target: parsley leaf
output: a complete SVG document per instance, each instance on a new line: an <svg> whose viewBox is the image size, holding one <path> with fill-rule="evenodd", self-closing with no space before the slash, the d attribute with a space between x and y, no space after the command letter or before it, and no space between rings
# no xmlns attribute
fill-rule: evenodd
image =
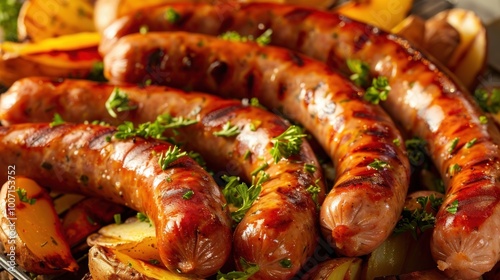
<svg viewBox="0 0 500 280"><path fill-rule="evenodd" d="M137 219L142 222L145 222L150 224L151 227L152 223L148 216L145 213L139 212L136 215Z"/></svg>
<svg viewBox="0 0 500 280"><path fill-rule="evenodd" d="M232 124L228 121L222 128L221 130L213 133L213 135L218 136L230 137L238 135L240 132L240 131L239 127L231 125Z"/></svg>
<svg viewBox="0 0 500 280"><path fill-rule="evenodd" d="M176 146L170 146L166 152L165 153L161 153L159 156L158 162L162 169L162 170L166 170L171 163L184 156L185 156L189 155L185 151L181 152L179 148Z"/></svg>
<svg viewBox="0 0 500 280"><path fill-rule="evenodd" d="M379 104L380 101L384 101L386 100L391 89L391 88L388 81L386 77L381 77L373 78L372 84L366 91L364 95L364 99L369 102L373 104Z"/></svg>
<svg viewBox="0 0 500 280"><path fill-rule="evenodd" d="M27 195L27 191L25 189L19 188L16 191L16 192L18 195L21 202L24 202L29 204L32 205L37 201L35 200L37 199L33 198L28 199Z"/></svg>
<svg viewBox="0 0 500 280"><path fill-rule="evenodd" d="M48 125L51 127L53 127L61 125L65 123L65 122L61 116L57 113L55 113L53 117L53 121Z"/></svg>
<svg viewBox="0 0 500 280"><path fill-rule="evenodd" d="M457 137L455 137L452 141L448 149L448 152L451 153L453 152L459 142L459 138Z"/></svg>
<svg viewBox="0 0 500 280"><path fill-rule="evenodd" d="M378 159L374 159L374 161L372 163L368 164L368 167L378 170L379 170L390 167L389 166L389 163L382 161Z"/></svg>
<svg viewBox="0 0 500 280"><path fill-rule="evenodd" d="M321 191L321 189L319 185L319 180L321 179L318 179L306 189L311 195L312 200L314 201L318 209L319 209L318 196L318 195Z"/></svg>
<svg viewBox="0 0 500 280"><path fill-rule="evenodd" d="M456 214L458 210L458 206L459 202L458 200L454 200L451 204L446 207L446 211L452 214Z"/></svg>
<svg viewBox="0 0 500 280"><path fill-rule="evenodd" d="M235 222L239 223L253 203L258 197L261 191L261 186L264 180L267 180L264 175L257 183L248 187L246 183L240 181L239 177L233 176L229 176L225 175L221 177L226 183L225 187L223 188L222 192L228 204L232 205L231 214L232 218Z"/></svg>
<svg viewBox="0 0 500 280"><path fill-rule="evenodd" d="M350 77L351 81L352 81L358 86L362 87L366 87L368 84L369 69L369 65L366 63L360 60L354 59L348 59L346 62L348 67L352 74Z"/></svg>
<svg viewBox="0 0 500 280"><path fill-rule="evenodd" d="M185 192L182 197L183 199L187 200L191 199L194 194L194 191L193 190L189 190Z"/></svg>
<svg viewBox="0 0 500 280"><path fill-rule="evenodd" d="M174 9L171 6L165 13L164 17L168 22L173 24L178 22L181 18L180 14Z"/></svg>
<svg viewBox="0 0 500 280"><path fill-rule="evenodd" d="M117 116L116 112L130 111L133 110L137 109L138 105L132 104L128 97L127 93L117 87L115 87L112 93L109 97L105 103L105 106L109 114L114 118L118 117Z"/></svg>
<svg viewBox="0 0 500 280"><path fill-rule="evenodd" d="M302 128L296 125L292 125L284 132L280 135L271 139L272 144L273 142L273 147L270 152L276 164L278 162L283 158L287 158L295 154L299 154L302 143L302 139L308 135L304 134Z"/></svg>
<svg viewBox="0 0 500 280"><path fill-rule="evenodd" d="M429 196L425 196L416 198L416 200L420 206L416 209L412 210L404 208L400 218L394 230L395 233L401 233L409 231L416 240L417 236L425 231L434 227L435 221L435 214L443 202L443 198L436 198L433 193ZM431 212L426 211L428 205L430 205Z"/></svg>
<svg viewBox="0 0 500 280"><path fill-rule="evenodd" d="M223 273L219 271L217 274L217 280L246 280L259 271L259 266L256 264L252 264L247 262L244 258L240 258L240 263L244 270L242 271L233 271L226 274Z"/></svg>

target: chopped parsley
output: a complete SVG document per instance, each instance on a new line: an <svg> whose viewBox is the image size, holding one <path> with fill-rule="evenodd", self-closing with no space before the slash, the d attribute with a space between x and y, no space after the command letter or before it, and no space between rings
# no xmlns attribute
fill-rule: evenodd
<svg viewBox="0 0 500 280"><path fill-rule="evenodd" d="M24 202L29 204L32 205L36 202L36 199L34 198L28 198L27 196L27 192L26 190L22 188L18 188L16 191L21 202Z"/></svg>
<svg viewBox="0 0 500 280"><path fill-rule="evenodd" d="M372 84L366 91L364 95L364 99L369 102L373 104L379 104L380 101L384 101L386 100L391 89L391 88L388 81L386 77L381 76L373 79Z"/></svg>
<svg viewBox="0 0 500 280"><path fill-rule="evenodd" d="M487 124L488 122L488 118L485 116L483 115L479 117L479 120L481 124Z"/></svg>
<svg viewBox="0 0 500 280"><path fill-rule="evenodd" d="M185 156L189 155L185 151L181 152L179 148L179 147L174 145L172 149L171 145L166 152L162 153L160 153L159 157L158 162L162 169L162 170L166 170L171 163L184 156Z"/></svg>
<svg viewBox="0 0 500 280"><path fill-rule="evenodd" d="M461 171L461 166L455 163L456 164L451 165L449 169L449 172L451 176L453 176L457 173Z"/></svg>
<svg viewBox="0 0 500 280"><path fill-rule="evenodd" d="M473 138L473 139L467 142L465 146L468 150L470 148L477 142L477 138Z"/></svg>
<svg viewBox="0 0 500 280"><path fill-rule="evenodd" d="M248 263L244 258L240 258L240 264L243 269L243 271L234 271L226 273L226 274L219 271L217 274L216 279L219 280L247 280L259 271L259 266L256 264Z"/></svg>
<svg viewBox="0 0 500 280"><path fill-rule="evenodd" d="M105 106L110 116L114 117L112 118L117 118L117 116L116 112L121 112L135 110L139 107L138 106L134 104L132 104L128 97L128 94L122 90L117 87L115 87L112 93L109 97L105 103Z"/></svg>
<svg viewBox="0 0 500 280"><path fill-rule="evenodd" d="M257 44L262 45L268 45L271 41L271 36L273 32L270 28L265 31L261 35L254 39L254 37L252 36L243 36L238 33L239 32L233 31L228 31L220 35L219 37L224 40L235 42L244 42L255 41Z"/></svg>
<svg viewBox="0 0 500 280"><path fill-rule="evenodd" d="M417 236L425 231L434 227L435 221L435 214L443 202L443 198L437 198L432 194L429 196L425 196L416 198L417 202L420 206L417 209L411 210L404 208L400 218L394 230L395 233L401 233L409 231L414 238L417 239ZM427 205L430 205L431 211L430 213L426 211Z"/></svg>
<svg viewBox="0 0 500 280"><path fill-rule="evenodd" d="M290 268L292 267L292 263L291 259L287 258L283 259L279 261L280 265L284 268Z"/></svg>
<svg viewBox="0 0 500 280"><path fill-rule="evenodd" d="M453 152L459 142L459 138L457 137L455 137L452 141L448 149L448 152L451 153Z"/></svg>
<svg viewBox="0 0 500 280"><path fill-rule="evenodd" d="M299 153L302 143L302 139L308 135L303 132L301 127L293 125L280 135L271 139L273 146L270 152L276 164L278 162L283 158L287 158L291 156Z"/></svg>
<svg viewBox="0 0 500 280"><path fill-rule="evenodd" d="M151 221L148 216L145 213L139 212L136 215L136 216L139 221L149 223L151 226Z"/></svg>
<svg viewBox="0 0 500 280"><path fill-rule="evenodd" d="M446 211L452 214L456 214L458 210L458 206L459 202L458 200L454 200L451 204L446 207Z"/></svg>
<svg viewBox="0 0 500 280"><path fill-rule="evenodd" d="M318 179L306 189L311 195L312 200L313 200L319 210L319 208L318 195L321 191L321 189L319 185L319 180L321 179Z"/></svg>
<svg viewBox="0 0 500 280"><path fill-rule="evenodd" d="M51 127L53 127L61 125L65 123L65 122L61 116L57 113L55 113L53 117L53 121L48 125Z"/></svg>
<svg viewBox="0 0 500 280"><path fill-rule="evenodd" d="M312 173L316 172L317 168L314 164L310 164L306 163L305 165L304 163L304 171L309 172L307 173Z"/></svg>
<svg viewBox="0 0 500 280"><path fill-rule="evenodd" d="M234 126L228 121L222 128L221 130L213 133L213 135L217 136L230 137L238 135L241 132L238 126Z"/></svg>
<svg viewBox="0 0 500 280"><path fill-rule="evenodd" d="M174 24L180 21L181 17L179 13L174 9L171 7L165 12L164 16L166 20L170 23Z"/></svg>
<svg viewBox="0 0 500 280"><path fill-rule="evenodd" d="M390 167L389 166L389 163L386 162L378 159L374 159L374 161L372 163L368 164L368 167L378 170L379 170Z"/></svg>
<svg viewBox="0 0 500 280"><path fill-rule="evenodd" d="M121 214L117 213L119 214L116 214L113 216L115 224L118 224L116 225L122 224Z"/></svg>
<svg viewBox="0 0 500 280"><path fill-rule="evenodd" d="M183 199L188 200L192 198L194 194L194 191L193 190L189 190L185 192L182 197Z"/></svg>
<svg viewBox="0 0 500 280"><path fill-rule="evenodd" d="M350 77L351 81L353 81L357 86L364 87L368 86L369 69L369 65L366 63L360 60L354 59L348 59L346 63L347 63L347 66L351 72L352 73Z"/></svg>
<svg viewBox="0 0 500 280"><path fill-rule="evenodd" d="M399 138L395 138L395 140L394 138L392 142L394 142L392 143L399 147L401 144L401 142Z"/></svg>

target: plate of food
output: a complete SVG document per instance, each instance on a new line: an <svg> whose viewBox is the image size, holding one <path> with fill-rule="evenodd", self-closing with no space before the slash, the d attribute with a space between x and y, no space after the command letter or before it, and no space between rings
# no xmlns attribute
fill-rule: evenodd
<svg viewBox="0 0 500 280"><path fill-rule="evenodd" d="M68 2L31 0L19 5L15 39L1 43L0 81L6 88L0 96L0 167L4 170L0 195L4 272L24 280L27 274L40 279L484 279L497 279L500 241L496 235L500 227L500 120L500 90L483 85L491 70L487 70L487 31L477 13L450 5L428 9L427 1L356 1L341 3L330 1L173 1L81 0Z"/></svg>

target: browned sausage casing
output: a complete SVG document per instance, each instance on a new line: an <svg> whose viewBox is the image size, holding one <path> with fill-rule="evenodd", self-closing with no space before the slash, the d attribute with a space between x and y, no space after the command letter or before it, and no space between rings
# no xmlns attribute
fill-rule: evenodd
<svg viewBox="0 0 500 280"><path fill-rule="evenodd" d="M346 70L346 59L360 59L369 65L372 75L388 77L392 88L387 101L382 104L389 114L413 134L426 140L435 164L439 168L447 189L447 197L437 217L437 222L432 241L432 251L440 269L445 271L449 277L465 278L476 278L493 267L500 258L500 240L495 233L500 232L500 159L499 152L500 136L497 128L490 122L485 125L483 115L462 85L448 76L447 71L430 61L406 40L373 27L347 18L339 14L286 5L256 3L246 5L226 4L217 6L184 4L160 7L129 17L122 18L106 30L102 48L125 34L136 32L142 23L147 25L150 31L169 30L181 30L216 35L228 30L233 30L243 35L257 36L267 29L273 29L271 44L284 47L307 54L328 64ZM162 12L171 8L178 12L180 20L173 23L159 19ZM445 210L458 200L458 212L453 214ZM476 142L470 149L466 145L472 141ZM458 138L457 146L449 151Z"/></svg>
<svg viewBox="0 0 500 280"><path fill-rule="evenodd" d="M264 105L278 112L282 111L288 118L300 123L316 137L336 164L337 176L335 185L322 206L320 219L324 235L341 254L352 256L367 254L377 247L391 233L402 209L408 187L409 175L409 163L402 146L397 146L393 141L397 139L401 141L399 133L391 119L380 107L364 102L360 96L361 92L350 83L321 63L284 49L227 41L208 36L183 33L150 33L145 35L137 34L123 37L105 57L105 72L112 82L119 83L127 81L139 83L151 78L152 83L182 86L235 98L257 97ZM372 167L377 160L388 165Z"/></svg>
<svg viewBox="0 0 500 280"><path fill-rule="evenodd" d="M143 212L154 222L158 239L158 247L162 261L169 269L183 274L204 277L214 274L220 269L227 259L231 250L231 223L227 210L223 207L225 200L218 187L209 174L187 156L182 157L170 164L166 170L162 170L158 162L159 154L167 151L172 145L165 142L144 140L139 138L123 141L105 140L115 132L115 128L98 126L65 124L52 127L47 124L21 124L8 127L0 127L0 166L4 171L8 166L15 165L16 175L26 176L53 190L80 193L92 196L98 196ZM191 189L194 193L190 199L184 199L183 195ZM6 172L3 172L0 179L6 181Z"/></svg>
<svg viewBox="0 0 500 280"><path fill-rule="evenodd" d="M173 116L197 119L198 123L182 128L176 129L175 140L184 143L185 147L198 151L211 167L230 175L240 176L250 181L252 172L266 162L270 166L264 170L271 178L262 185L262 191L260 196L237 227L234 234L234 254L238 264L240 256L249 262L259 264L259 271L254 277L265 279L287 279L293 277L309 257L313 254L319 234L317 206L307 188L315 184L321 189L316 198L319 204L324 200L325 189L319 165L314 154L307 141L303 142L299 154L277 163L273 162L269 151L272 147L271 139L283 133L289 125L280 118L265 110L256 107L243 105L240 100L226 100L210 95L198 93L188 93L165 87L152 87L142 88L130 85L120 87L121 92L126 93L131 102L139 106L137 110L118 113L118 118L111 117L105 108L105 103L115 88L111 85L79 80L66 80L57 82L42 78L28 78L16 82L0 99L0 117L4 125L16 123L51 120L54 114L59 113L66 121L79 122L86 120L100 120L113 124L121 124L125 119L136 124L154 121L158 115L167 113ZM220 137L212 135L228 122L240 128L240 133L234 137ZM310 173L304 170L305 163L318 167L316 172ZM287 259L292 263L283 267L280 262L287 263Z"/></svg>

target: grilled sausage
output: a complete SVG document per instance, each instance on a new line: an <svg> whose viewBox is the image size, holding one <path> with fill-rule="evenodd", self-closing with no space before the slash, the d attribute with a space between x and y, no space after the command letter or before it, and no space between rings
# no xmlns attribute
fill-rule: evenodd
<svg viewBox="0 0 500 280"><path fill-rule="evenodd" d="M251 35L257 36L267 29L275 30L270 44L284 47L307 54L332 66L345 70L347 59L360 59L368 64L372 75L387 76L392 89L387 101L382 104L389 114L400 122L405 129L426 140L434 161L445 181L447 197L437 217L437 222L432 241L432 251L440 269L444 270L449 277L464 278L476 278L493 267L500 258L500 241L494 233L500 230L500 162L498 148L500 141L498 129L489 123L485 125L485 118L463 86L448 75L446 70L439 67L411 46L409 42L397 36L382 31L377 28L349 19L339 14L286 5L262 4L211 6L206 5L179 4L159 7L133 19L129 17L120 19L107 30L102 46L103 51L123 34L136 32L138 22L146 24L150 31L167 30L181 30L216 35L228 30L234 30L244 36ZM180 20L173 22L159 20L159 16L167 7L177 11ZM446 210L458 201L458 212L453 214ZM473 146L466 145L473 142Z"/></svg>
<svg viewBox="0 0 500 280"><path fill-rule="evenodd" d="M252 172L267 162L270 166L265 170L270 179L263 183L261 195L238 225L234 234L234 246L235 258L238 264L240 257L259 266L259 271L254 277L269 279L288 279L294 276L308 258L312 256L319 236L317 204L324 200L325 190L321 172L315 156L307 142L302 143L299 154L291 156L288 160L282 160L275 164L270 154L272 146L271 139L280 135L287 129L288 123L272 113L254 106L245 106L238 100L225 100L211 95L195 93L187 94L181 91L163 87L152 87L142 88L130 85L120 87L120 91L126 93L131 103L139 107L135 110L118 113L117 118L111 117L105 107L105 103L114 90L114 86L79 80L66 80L57 82L42 78L27 78L17 82L0 98L0 117L4 124L51 120L54 113L59 113L66 121L81 122L85 120L99 120L117 125L125 120L132 121L136 124L154 121L158 115L165 114L199 120L196 124L176 129L178 133L169 135L189 148L198 151L213 169L223 170L225 174L240 176L250 181ZM214 135L228 120L233 125L240 128L240 133L234 137L219 137ZM303 169L305 164L311 164L318 168L311 173ZM318 194L311 194L306 189L315 185L320 188ZM315 202L312 195L317 196Z"/></svg>
<svg viewBox="0 0 500 280"><path fill-rule="evenodd" d="M231 224L222 193L209 174L188 156L184 156L170 163L164 171L159 163L160 154L164 153L173 146L165 142L155 141L148 141L138 138L123 141L105 140L116 131L112 127L66 124L55 126L44 124L23 124L0 128L0 167L7 171L7 166L15 166L16 175L27 176L51 189L64 192L72 192L101 197L145 213L155 225L158 239L158 246L162 262L171 270L187 275L206 277L217 272L227 260L231 250ZM189 200L182 197L188 190L195 192ZM0 176L0 180L6 181L6 171Z"/></svg>
<svg viewBox="0 0 500 280"><path fill-rule="evenodd" d="M321 207L321 223L325 236L341 254L352 256L367 254L377 247L391 232L402 209L408 186L409 171L408 160L404 153L404 148L393 143L394 139L400 140L400 136L392 121L380 107L362 101L360 90L321 63L283 49L261 47L255 44L230 42L208 36L183 33L149 33L145 35L137 34L123 37L105 57L105 73L115 84L126 81L141 82L150 79L152 83L184 86L229 97L247 98L256 97L266 106L276 111L281 110L288 118L300 123L316 137L335 162L337 173L336 184ZM380 221L379 216L387 217Z"/></svg>

